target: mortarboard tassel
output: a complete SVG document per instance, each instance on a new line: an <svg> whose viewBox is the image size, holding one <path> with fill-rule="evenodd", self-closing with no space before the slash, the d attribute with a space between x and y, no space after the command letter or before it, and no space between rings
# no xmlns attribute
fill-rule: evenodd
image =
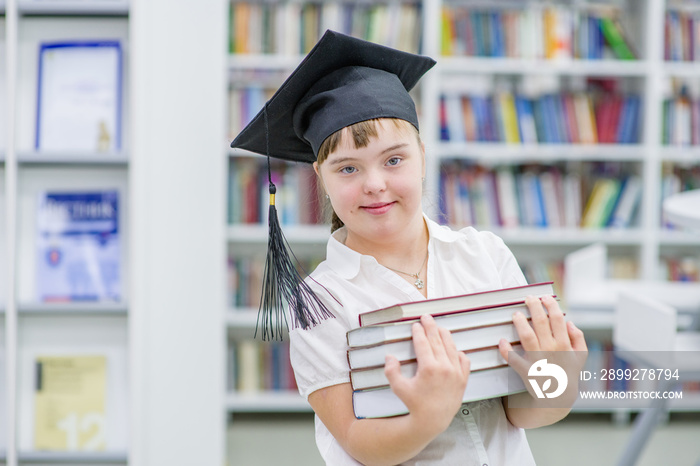
<svg viewBox="0 0 700 466"><path fill-rule="evenodd" d="M262 325L262 339L266 341L272 339L282 339L282 324L289 328L284 308L285 302L289 305L293 328L299 327L306 329L317 324L323 319L333 317L331 313L306 283L295 265L299 262L291 250L280 226L275 203L276 187L272 181L269 155L268 151L267 159L270 199L268 222L269 227L267 256L264 269L262 294L255 334L257 336L258 327ZM267 104L263 110L265 121L266 139L269 139L267 129Z"/></svg>

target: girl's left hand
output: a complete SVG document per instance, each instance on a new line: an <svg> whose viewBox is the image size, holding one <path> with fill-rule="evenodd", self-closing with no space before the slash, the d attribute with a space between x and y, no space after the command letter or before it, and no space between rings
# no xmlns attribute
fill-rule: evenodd
<svg viewBox="0 0 700 466"><path fill-rule="evenodd" d="M548 296L541 299L530 296L525 301L530 311L532 326L522 312L516 312L513 319L523 349L526 353L525 358L514 352L511 344L503 338L499 343L499 349L500 353L510 366L514 368L523 379L527 378L529 369L535 361L532 357L528 357L528 353L537 352L552 352L550 357L555 358L560 365L565 365L566 373L575 374L576 379L586 360L588 351L583 332L571 322L566 322L562 310L554 297ZM572 358L570 352L575 352ZM527 382L526 387L530 388Z"/></svg>

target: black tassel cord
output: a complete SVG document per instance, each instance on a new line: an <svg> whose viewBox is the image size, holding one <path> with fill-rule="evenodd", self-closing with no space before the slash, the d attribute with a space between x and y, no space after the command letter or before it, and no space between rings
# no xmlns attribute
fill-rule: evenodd
<svg viewBox="0 0 700 466"><path fill-rule="evenodd" d="M266 141L268 141L267 160L270 200L268 223L269 228L267 256L264 269L262 295L255 332L257 338L258 327L262 326L262 337L264 341L275 339L282 340L283 328L289 329L285 308L285 304L289 305L293 328L301 328L306 329L317 324L323 319L333 317L331 313L306 283L295 265L299 262L291 250L280 226L275 203L276 188L272 180L270 166L268 125L267 116L267 104L263 110L265 121Z"/></svg>

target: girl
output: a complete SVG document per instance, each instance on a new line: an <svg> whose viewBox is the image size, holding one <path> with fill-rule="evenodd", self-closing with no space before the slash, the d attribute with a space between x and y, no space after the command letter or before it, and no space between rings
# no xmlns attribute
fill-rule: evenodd
<svg viewBox="0 0 700 466"><path fill-rule="evenodd" d="M457 351L449 332L438 327L429 315L413 325L413 340L418 362L417 374L409 379L400 374L398 360L387 356L385 370L392 389L408 408L408 415L383 419L355 419L347 359L346 332L358 325L358 314L399 303L525 285L525 279L508 247L496 235L469 228L454 232L423 215L421 203L426 151L419 137L417 119L408 91L432 64L425 59L328 32L268 104L264 115L254 121L231 145L275 155L273 136L281 120L291 121L295 136L308 147L291 155L283 146L284 158L311 161L334 211L333 233L328 243L326 258L305 282L333 317L290 331L291 358L300 393L307 397L316 415L316 441L323 459L330 465L380 464L501 465L526 465L534 463L523 429L554 423L567 415L569 408L537 408L529 392L461 405L461 398L469 378L469 362L465 354ZM521 313L512 317L525 351L587 351L582 332L565 321L556 300L528 298L532 326ZM498 348L507 360L510 346L504 339ZM341 61L324 66L329 56ZM292 115L282 119L279 114L288 111ZM261 131L270 137L260 139ZM275 101L284 98L284 106Z"/></svg>

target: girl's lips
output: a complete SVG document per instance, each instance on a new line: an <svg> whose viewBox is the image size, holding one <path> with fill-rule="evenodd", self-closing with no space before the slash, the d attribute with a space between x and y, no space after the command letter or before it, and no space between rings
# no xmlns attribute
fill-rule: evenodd
<svg viewBox="0 0 700 466"><path fill-rule="evenodd" d="M383 214L390 210L394 203L393 201L388 203L377 203L365 206L362 206L362 209L369 213L376 215Z"/></svg>

